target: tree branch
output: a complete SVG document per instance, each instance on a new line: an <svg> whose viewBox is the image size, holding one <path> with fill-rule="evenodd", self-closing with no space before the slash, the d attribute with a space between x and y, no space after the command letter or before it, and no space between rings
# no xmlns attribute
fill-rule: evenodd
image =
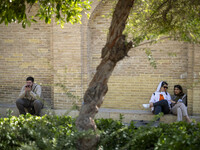
<svg viewBox="0 0 200 150"><path fill-rule="evenodd" d="M156 10L157 11L153 11L155 12L148 18L152 18L156 12L157 12L170 0L167 0L165 1L160 5L159 6Z"/></svg>
<svg viewBox="0 0 200 150"><path fill-rule="evenodd" d="M107 41L109 48L112 48L117 41L120 36L121 38L121 36L126 24L126 21L130 12L130 11L133 6L134 0L119 0L119 1L116 6L115 10L113 14L113 19L112 17L111 25L109 31L108 38L107 36ZM122 9L125 8L127 9ZM128 6L130 7L127 7Z"/></svg>
<svg viewBox="0 0 200 150"><path fill-rule="evenodd" d="M123 1L125 0L119 0L115 8L115 11L114 11L111 23L109 30L109 33L107 37L107 41L105 46L102 50L101 58L105 58L104 57L109 55L112 50L113 47L117 47L116 46L119 40L121 40L123 35L122 34L125 28L126 22L128 17L130 13L131 8L133 7L134 1L135 0L129 0ZM125 44L125 39L124 42Z"/></svg>
<svg viewBox="0 0 200 150"><path fill-rule="evenodd" d="M168 37L164 37L157 40L153 40L142 43L134 47L134 48L139 47L143 45L149 44L156 41L160 41L161 40L170 38L170 36L166 36Z"/></svg>
<svg viewBox="0 0 200 150"><path fill-rule="evenodd" d="M34 4L35 3L31 3L28 9L28 12L29 14L32 7Z"/></svg>

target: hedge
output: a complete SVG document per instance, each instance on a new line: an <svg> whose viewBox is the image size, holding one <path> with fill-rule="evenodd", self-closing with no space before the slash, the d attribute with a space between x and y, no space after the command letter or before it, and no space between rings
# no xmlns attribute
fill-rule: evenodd
<svg viewBox="0 0 200 150"><path fill-rule="evenodd" d="M170 124L161 124L157 127L148 126L144 126L136 128L132 122L129 126L123 124L122 120L104 119L96 119L95 121L98 129L95 133L100 134L100 140L96 149L107 150L163 150L167 149L170 150L193 150L199 149L200 145L200 123L195 124L189 124L185 122L177 122ZM68 150L72 150L76 149L77 139L83 136L89 136L90 132L78 132L75 126L75 120L69 116L46 115L42 117L33 116L29 114L25 116L21 115L18 117L9 115L7 118L0 118L0 149L3 150L15 149L26 150L62 150L66 149Z"/></svg>

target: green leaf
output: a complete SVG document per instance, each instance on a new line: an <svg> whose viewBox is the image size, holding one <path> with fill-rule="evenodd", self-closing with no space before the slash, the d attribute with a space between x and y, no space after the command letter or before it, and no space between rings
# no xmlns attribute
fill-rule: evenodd
<svg viewBox="0 0 200 150"><path fill-rule="evenodd" d="M49 22L49 18L47 16L45 19L45 23L48 23Z"/></svg>
<svg viewBox="0 0 200 150"><path fill-rule="evenodd" d="M26 22L24 20L22 23L22 27L25 28L26 28Z"/></svg>
<svg viewBox="0 0 200 150"><path fill-rule="evenodd" d="M37 21L35 19L31 19L32 22L36 23Z"/></svg>

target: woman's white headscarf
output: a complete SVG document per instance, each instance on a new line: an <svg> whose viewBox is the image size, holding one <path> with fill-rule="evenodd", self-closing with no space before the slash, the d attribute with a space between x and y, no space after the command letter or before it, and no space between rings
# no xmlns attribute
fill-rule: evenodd
<svg viewBox="0 0 200 150"><path fill-rule="evenodd" d="M161 81L158 86L156 92L160 92L161 86L163 82L164 81Z"/></svg>

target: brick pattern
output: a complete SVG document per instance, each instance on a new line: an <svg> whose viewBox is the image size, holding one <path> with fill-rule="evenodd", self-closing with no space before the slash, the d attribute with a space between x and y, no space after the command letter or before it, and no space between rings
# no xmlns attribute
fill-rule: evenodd
<svg viewBox="0 0 200 150"><path fill-rule="evenodd" d="M0 103L14 103L17 97L26 77L30 75L35 76L36 82L42 84L44 96L46 101L51 103L55 109L64 109L71 108L75 102L80 106L85 91L96 70L96 68L100 61L101 50L106 41L106 36L110 23L110 18L101 17L108 14L113 5L113 1L100 2L97 0L92 3L91 18L88 20L83 12L82 24L70 25L72 24L65 24L63 29L54 23L48 25L40 21L30 27L23 29L20 24L10 24L8 27L2 24L0 26ZM128 57L118 63L109 81L109 90L104 100L102 107L107 108L111 108L141 110L143 103L148 103L152 93L155 91L158 84L162 79L169 83L169 93L173 95L173 84L181 84L188 95L188 109L191 114L200 114L200 87L199 83L200 69L200 47L184 43L166 40L154 45L145 45L131 50ZM145 53L146 48L150 48L157 65L157 70L151 66ZM195 86L191 86L195 82ZM34 12L36 8L32 10Z"/></svg>
<svg viewBox="0 0 200 150"><path fill-rule="evenodd" d="M17 24L13 23L6 26L3 24L0 25L0 85L0 93L1 103L15 103L15 101L18 96L22 86L24 85L26 77L31 75L31 76L35 77L35 81L39 84L45 84L42 85L43 89L43 95L46 101L51 101L51 95L49 95L52 91L50 86L47 86L47 84L50 84L52 79L51 71L49 65L51 58L51 52L49 48L50 43L49 39L50 33L50 26L42 23L38 21L38 24L34 24L29 28L23 29L21 24Z"/></svg>
<svg viewBox="0 0 200 150"><path fill-rule="evenodd" d="M109 81L109 90L106 96L102 107L110 108L133 109L135 110L142 109L142 103L148 103L152 93L156 90L158 83L162 80L166 80L169 84L169 91L172 95L173 91L173 84L181 84L186 90L186 77L184 76L187 72L187 54L188 46L187 44L170 41L166 41L151 46L149 45L133 49L129 53L129 57L119 62L114 71ZM107 2L106 4L102 5L100 9L94 10L92 17L89 26L89 41L88 45L90 51L89 53L90 57L89 70L88 70L90 80L96 71L96 66L100 63L101 50L104 45L106 41L106 35L110 24L110 20L101 16L108 14L108 10L110 10L112 6L112 2ZM153 56L156 61L157 69L153 69L149 62L145 53L145 48L150 48ZM175 54L177 56L171 56L171 54Z"/></svg>
<svg viewBox="0 0 200 150"><path fill-rule="evenodd" d="M54 75L54 79L53 83L56 85L57 84L62 84L54 87L54 108L70 108L73 104L73 102L78 103L78 99L80 99L82 95L81 76L81 48L80 50L81 43L80 28L80 24L73 25L69 24L65 24L63 30L60 26L53 24L53 37L52 41L53 47L53 59ZM71 94L78 97L77 99L74 99L68 95ZM61 88L64 84L65 88Z"/></svg>
<svg viewBox="0 0 200 150"><path fill-rule="evenodd" d="M153 56L156 61L157 69L154 69L150 64L145 53L143 49L132 49L129 54L129 57L120 62L117 66L109 82L110 88L111 89L106 97L105 103L104 103L106 107L112 107L111 103L115 103L116 105L120 105L120 108L137 110L138 109L143 109L142 106L143 103L148 103L152 93L155 91L160 81L164 80L169 83L169 93L173 95L173 84L181 84L185 90L186 86L186 78L180 78L186 72L187 66L187 49L180 43L169 41L164 42L166 43L159 43L154 46L156 47L149 47L152 51ZM173 52L178 53L176 57L169 56L167 52Z"/></svg>
<svg viewBox="0 0 200 150"><path fill-rule="evenodd" d="M194 61L193 68L193 94L192 92L193 96L193 106L192 104L193 111L193 115L197 115L200 114L200 108L199 110L200 106L200 47L199 45L195 45L194 50L194 58L193 63Z"/></svg>
<svg viewBox="0 0 200 150"><path fill-rule="evenodd" d="M187 75L187 86L188 84L187 94L188 98L187 96L188 102L188 111L191 115L193 111L193 86L192 88L193 82L193 74L194 58L194 45L188 45L188 60Z"/></svg>

